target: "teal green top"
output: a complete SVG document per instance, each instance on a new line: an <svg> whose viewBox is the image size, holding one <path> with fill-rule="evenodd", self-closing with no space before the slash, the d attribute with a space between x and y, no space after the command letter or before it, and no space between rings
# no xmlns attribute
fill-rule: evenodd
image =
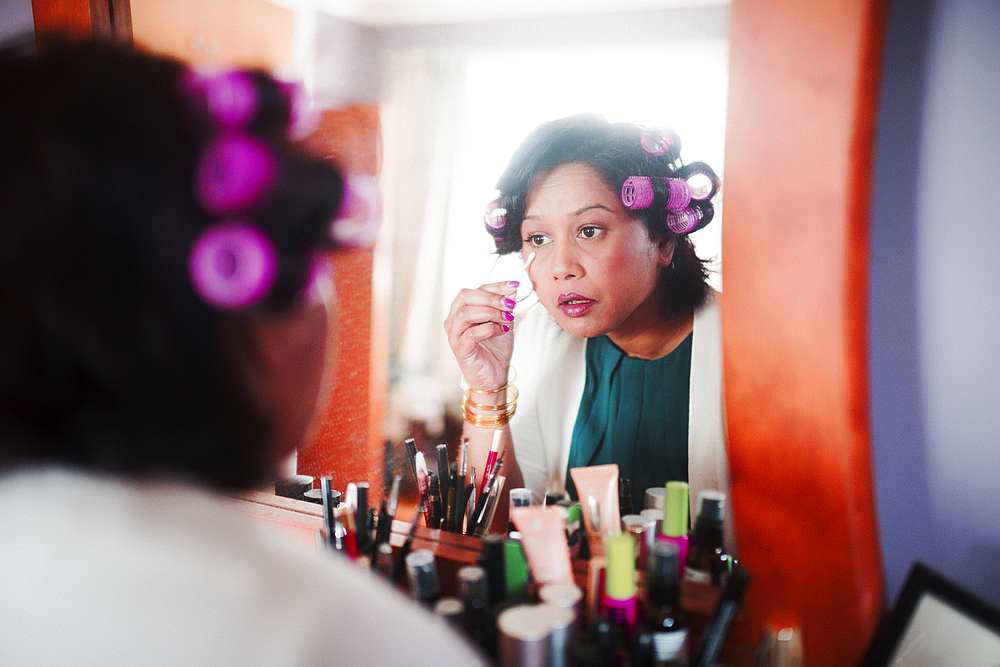
<svg viewBox="0 0 1000 667"><path fill-rule="evenodd" d="M630 358L605 335L588 339L586 350L586 381L571 441L567 474L567 490L576 496L568 470L577 467L614 463L618 465L620 478L629 480L635 513L643 509L646 488L663 485L670 480L688 481L688 424L692 334L670 353L661 359L645 360Z"/></svg>

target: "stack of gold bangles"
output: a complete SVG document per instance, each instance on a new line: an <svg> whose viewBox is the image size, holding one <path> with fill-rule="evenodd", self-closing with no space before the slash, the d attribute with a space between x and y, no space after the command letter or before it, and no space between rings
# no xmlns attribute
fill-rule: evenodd
<svg viewBox="0 0 1000 667"><path fill-rule="evenodd" d="M513 384L513 377L517 376L511 368L512 377L504 386L491 390L485 390L471 389L463 377L461 383L463 391L462 411L464 419L470 424L477 427L487 429L495 429L507 424L516 411L518 393L517 389ZM501 405L484 405L473 400L474 395L495 395L507 391L508 402Z"/></svg>

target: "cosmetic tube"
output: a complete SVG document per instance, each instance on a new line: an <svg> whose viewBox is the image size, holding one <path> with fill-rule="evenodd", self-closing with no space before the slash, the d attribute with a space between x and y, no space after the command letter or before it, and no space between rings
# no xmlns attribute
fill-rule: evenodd
<svg viewBox="0 0 1000 667"><path fill-rule="evenodd" d="M617 648L626 648L630 645L636 629L637 617L637 588L635 562L635 540L630 533L620 533L606 537L605 543L605 555L607 562L604 596L604 608L615 629Z"/></svg>
<svg viewBox="0 0 1000 667"><path fill-rule="evenodd" d="M618 484L619 470L615 463L595 466L572 468L570 474L579 496L591 557L600 556L603 552L605 536L621 533L621 521L619 507L619 488ZM599 513L595 516L593 510L594 504L591 498L596 500Z"/></svg>
<svg viewBox="0 0 1000 667"><path fill-rule="evenodd" d="M689 541L689 484L681 481L668 481L665 485L664 514L660 534L658 538L668 540L677 546L680 569L680 577L684 577L684 566L687 556Z"/></svg>
<svg viewBox="0 0 1000 667"><path fill-rule="evenodd" d="M555 583L574 584L571 559L565 536L565 509L557 507L523 506L511 508L511 518L521 537L523 546L534 581L539 586Z"/></svg>

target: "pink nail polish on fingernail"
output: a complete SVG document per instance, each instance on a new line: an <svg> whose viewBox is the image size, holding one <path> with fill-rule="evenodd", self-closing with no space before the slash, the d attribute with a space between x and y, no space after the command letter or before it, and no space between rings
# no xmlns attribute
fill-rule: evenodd
<svg viewBox="0 0 1000 667"><path fill-rule="evenodd" d="M509 283L508 283L510 287L516 288L521 284L517 281L509 281Z"/></svg>
<svg viewBox="0 0 1000 667"><path fill-rule="evenodd" d="M501 328L503 332L508 332L510 331L510 327L506 325L501 325Z"/></svg>
<svg viewBox="0 0 1000 667"><path fill-rule="evenodd" d="M508 320L509 321L513 321L514 317L512 313L508 312L504 312L503 314L504 318Z"/></svg>
<svg viewBox="0 0 1000 667"><path fill-rule="evenodd" d="M512 309L516 307L516 302L508 298L504 300L504 306L508 308Z"/></svg>

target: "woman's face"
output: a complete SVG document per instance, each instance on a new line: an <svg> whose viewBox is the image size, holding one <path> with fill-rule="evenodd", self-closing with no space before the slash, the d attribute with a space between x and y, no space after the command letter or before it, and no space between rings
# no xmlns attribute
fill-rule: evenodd
<svg viewBox="0 0 1000 667"><path fill-rule="evenodd" d="M529 190L525 214L521 229L522 251L525 257L537 253L529 272L535 292L544 306L567 332L576 337L593 337L608 333L624 336L639 335L658 320L660 300L657 291L657 278L660 268L670 264L674 245L668 242L661 245L651 239L643 222L626 214L619 195L607 186L595 169L585 163L569 163L537 177Z"/></svg>

